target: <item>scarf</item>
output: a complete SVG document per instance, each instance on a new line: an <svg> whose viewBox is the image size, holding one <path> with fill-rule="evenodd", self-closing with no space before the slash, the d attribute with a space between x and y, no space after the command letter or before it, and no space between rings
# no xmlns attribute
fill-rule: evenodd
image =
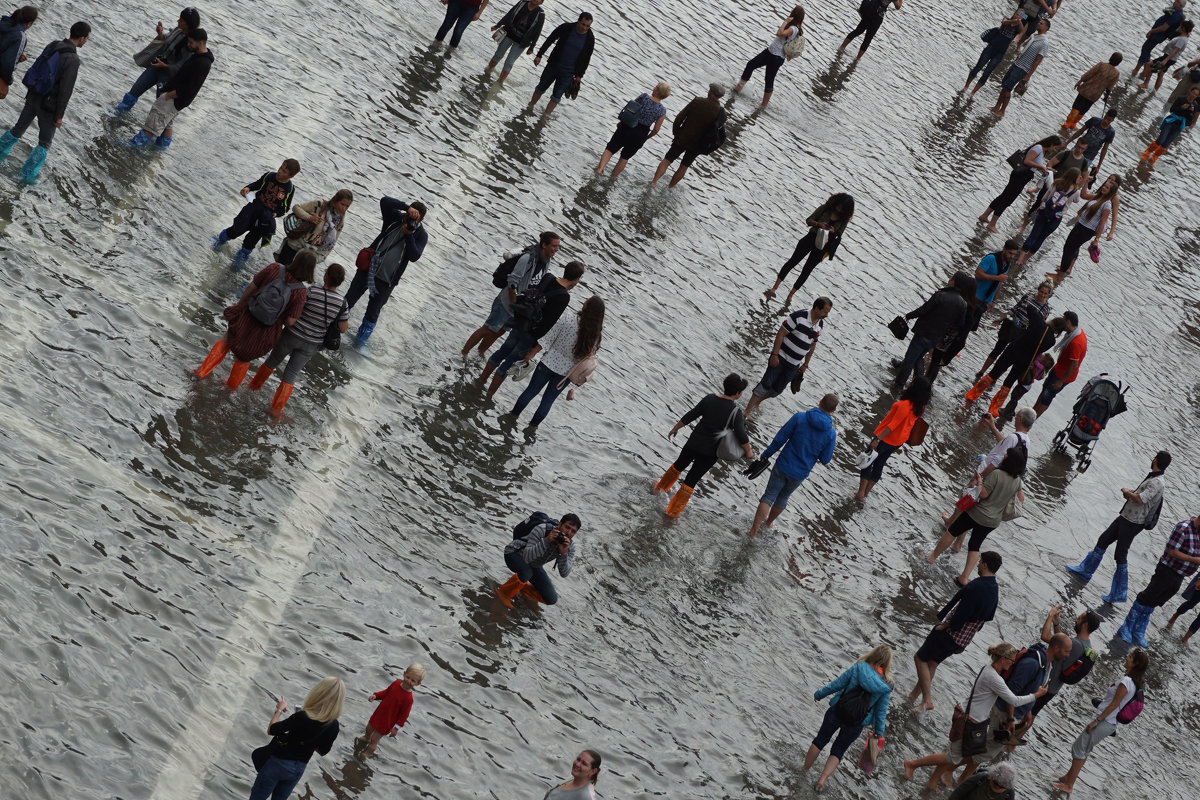
<svg viewBox="0 0 1200 800"><path fill-rule="evenodd" d="M1080 326L1073 331L1062 337L1052 348L1051 352L1056 353L1061 353L1065 348L1067 344L1073 340L1076 336L1082 332L1082 327Z"/></svg>

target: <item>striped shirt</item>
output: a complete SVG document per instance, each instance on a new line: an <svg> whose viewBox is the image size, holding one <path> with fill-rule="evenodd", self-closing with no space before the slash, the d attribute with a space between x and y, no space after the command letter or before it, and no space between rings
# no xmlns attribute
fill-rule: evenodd
<svg viewBox="0 0 1200 800"><path fill-rule="evenodd" d="M779 355L783 360L795 365L801 364L807 353L816 342L823 328L824 320L819 321L814 324L809 321L809 310L802 310L791 313L784 321L783 327L789 332L781 344Z"/></svg>
<svg viewBox="0 0 1200 800"><path fill-rule="evenodd" d="M1048 51L1048 42L1045 34L1038 34L1033 36L1013 65L1014 67L1022 70L1027 74L1032 67L1036 58L1040 56L1044 57Z"/></svg>
<svg viewBox="0 0 1200 800"><path fill-rule="evenodd" d="M329 327L335 318L339 321L348 321L348 310L341 295L335 291L328 291L322 287L314 285L308 289L307 299L300 317L294 325L289 329L292 334L310 343L322 343Z"/></svg>

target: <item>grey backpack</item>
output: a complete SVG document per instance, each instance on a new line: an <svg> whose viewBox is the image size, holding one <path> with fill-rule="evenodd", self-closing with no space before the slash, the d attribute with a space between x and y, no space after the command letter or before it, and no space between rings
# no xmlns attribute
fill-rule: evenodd
<svg viewBox="0 0 1200 800"><path fill-rule="evenodd" d="M279 264L277 278L258 290L250 299L247 308L252 317L264 326L273 326L281 318L289 304L290 296L293 290L302 286L300 282L289 284L287 280L288 275L284 266Z"/></svg>

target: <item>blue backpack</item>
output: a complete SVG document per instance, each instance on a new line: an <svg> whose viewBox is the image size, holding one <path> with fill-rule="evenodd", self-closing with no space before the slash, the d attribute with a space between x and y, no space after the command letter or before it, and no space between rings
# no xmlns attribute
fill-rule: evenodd
<svg viewBox="0 0 1200 800"><path fill-rule="evenodd" d="M53 90L56 83L61 51L57 46L43 51L36 60L32 67L27 70L23 78L23 84L35 93L43 95L49 94Z"/></svg>

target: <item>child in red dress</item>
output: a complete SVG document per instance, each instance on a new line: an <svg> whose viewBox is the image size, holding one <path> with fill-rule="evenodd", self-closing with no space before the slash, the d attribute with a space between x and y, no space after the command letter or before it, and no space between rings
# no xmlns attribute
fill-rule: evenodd
<svg viewBox="0 0 1200 800"><path fill-rule="evenodd" d="M365 747L367 754L373 754L381 738L385 735L395 737L408 718L413 702L412 690L421 685L426 673L424 667L415 663L408 666L404 673L402 679L393 681L387 689L371 694L368 699L372 701L378 701L379 705L370 718L363 735L356 740L356 745Z"/></svg>

